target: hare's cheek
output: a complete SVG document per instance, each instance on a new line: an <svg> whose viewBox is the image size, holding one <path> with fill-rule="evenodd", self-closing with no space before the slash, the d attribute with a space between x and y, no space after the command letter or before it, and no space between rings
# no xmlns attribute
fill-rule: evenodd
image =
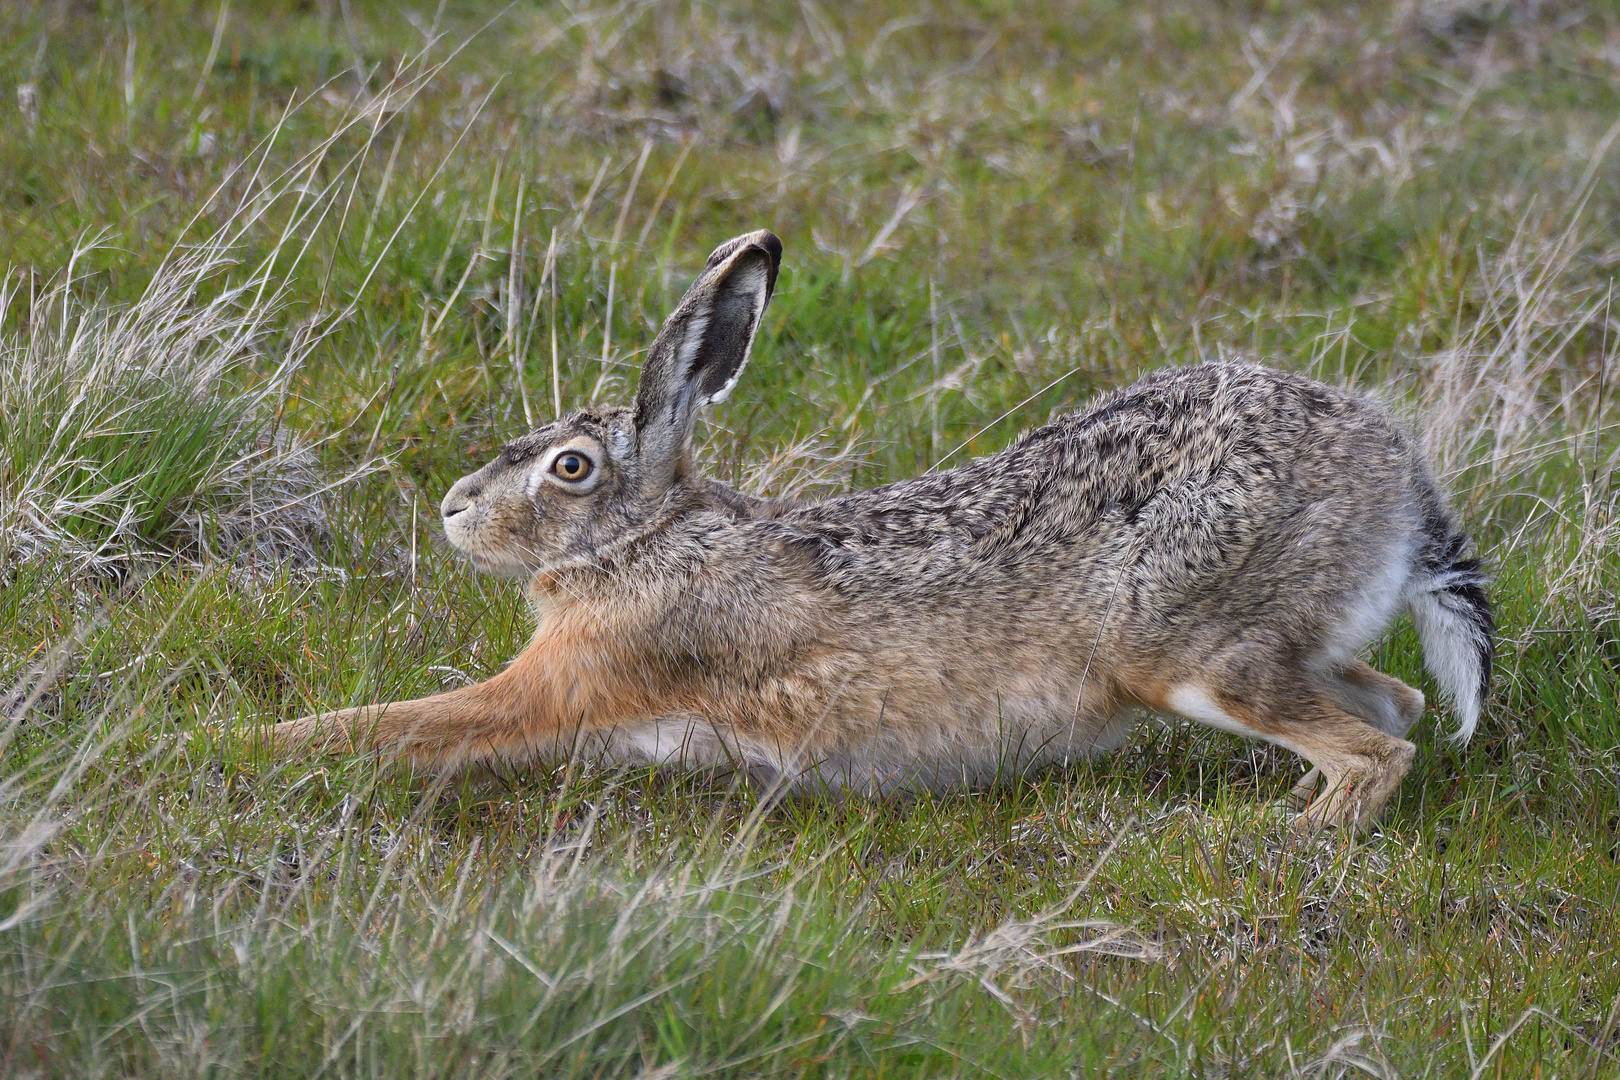
<svg viewBox="0 0 1620 1080"><path fill-rule="evenodd" d="M543 458L530 467L525 477L525 488L528 498L532 501L537 499L547 483L545 474L548 464Z"/></svg>

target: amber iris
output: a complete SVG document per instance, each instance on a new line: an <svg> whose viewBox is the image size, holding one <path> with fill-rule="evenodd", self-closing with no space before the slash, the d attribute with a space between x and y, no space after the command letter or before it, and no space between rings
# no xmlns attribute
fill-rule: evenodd
<svg viewBox="0 0 1620 1080"><path fill-rule="evenodd" d="M589 476L593 467L591 461L583 455L576 453L566 453L559 456L553 464L552 469L557 476L565 480L577 482L582 480Z"/></svg>

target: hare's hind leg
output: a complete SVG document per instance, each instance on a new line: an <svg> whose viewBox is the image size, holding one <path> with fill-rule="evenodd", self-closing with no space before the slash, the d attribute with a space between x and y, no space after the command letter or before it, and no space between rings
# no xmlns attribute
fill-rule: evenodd
<svg viewBox="0 0 1620 1080"><path fill-rule="evenodd" d="M1315 800L1296 823L1296 828L1309 829L1326 825L1344 825L1360 832L1369 826L1408 772L1414 751L1412 745L1351 713L1340 699L1337 687L1308 672L1288 669L1246 658L1241 663L1209 663L1200 673L1200 680L1170 686L1166 703L1178 713L1217 728L1281 745L1312 762L1326 782L1323 795Z"/></svg>
<svg viewBox="0 0 1620 1080"><path fill-rule="evenodd" d="M1329 692L1347 712L1363 719L1396 738L1403 738L1421 716L1425 703L1424 694L1400 680L1384 674L1357 659L1323 675L1323 679ZM1303 810L1309 805L1322 781L1321 768L1313 766L1291 791L1290 798L1297 808Z"/></svg>
<svg viewBox="0 0 1620 1080"><path fill-rule="evenodd" d="M1359 661L1352 661L1321 676L1326 688L1340 703L1344 709L1397 738L1403 738L1421 716L1425 705L1424 695L1418 690Z"/></svg>

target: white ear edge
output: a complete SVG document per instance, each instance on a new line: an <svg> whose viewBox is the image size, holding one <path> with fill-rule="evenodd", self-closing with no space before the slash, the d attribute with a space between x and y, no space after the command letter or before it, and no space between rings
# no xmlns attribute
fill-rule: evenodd
<svg viewBox="0 0 1620 1080"><path fill-rule="evenodd" d="M710 320L707 312L695 312L686 325L683 337L677 353L676 371L680 380L684 381L689 377L703 342Z"/></svg>

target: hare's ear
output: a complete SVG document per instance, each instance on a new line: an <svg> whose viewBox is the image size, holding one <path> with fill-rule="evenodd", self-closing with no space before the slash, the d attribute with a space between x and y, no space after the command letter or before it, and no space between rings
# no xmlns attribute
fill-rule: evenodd
<svg viewBox="0 0 1620 1080"><path fill-rule="evenodd" d="M700 407L725 399L739 378L773 290L782 252L782 242L769 231L761 230L728 240L712 253L705 266L658 334L644 363L635 405L635 422L640 438L642 459L650 483L667 485L681 468Z"/></svg>

